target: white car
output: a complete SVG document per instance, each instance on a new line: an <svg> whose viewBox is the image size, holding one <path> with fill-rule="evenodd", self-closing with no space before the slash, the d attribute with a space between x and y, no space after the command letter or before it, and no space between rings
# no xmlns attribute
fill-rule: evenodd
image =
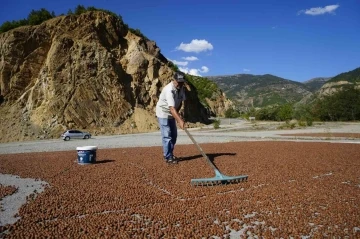
<svg viewBox="0 0 360 239"><path fill-rule="evenodd" d="M87 132L83 132L78 130L68 130L61 134L61 138L66 141L67 141L73 138L83 139L87 139L91 138L91 134Z"/></svg>

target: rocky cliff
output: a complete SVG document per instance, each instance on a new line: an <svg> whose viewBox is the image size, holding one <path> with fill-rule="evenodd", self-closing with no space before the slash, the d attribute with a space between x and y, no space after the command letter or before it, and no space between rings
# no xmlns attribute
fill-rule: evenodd
<svg viewBox="0 0 360 239"><path fill-rule="evenodd" d="M162 87L169 82L173 73L166 59L161 53L155 42L147 40L130 32L127 27L117 18L101 11L92 11L77 16L73 15L56 17L36 26L25 26L0 34L0 142L35 139L40 138L58 138L64 130L70 128L85 129L94 134L118 134L130 132L143 132L157 130L158 126L155 116L155 106ZM208 111L200 104L193 86L188 84L188 100L185 105L185 119L191 122L205 122L208 118Z"/></svg>

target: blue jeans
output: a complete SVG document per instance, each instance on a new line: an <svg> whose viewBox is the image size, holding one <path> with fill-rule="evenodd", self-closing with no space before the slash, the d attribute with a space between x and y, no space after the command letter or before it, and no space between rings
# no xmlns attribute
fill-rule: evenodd
<svg viewBox="0 0 360 239"><path fill-rule="evenodd" d="M160 118L158 117L159 126L161 131L162 138L163 152L165 158L168 159L172 156L173 156L173 151L176 143L177 137L177 133L176 120L174 119Z"/></svg>

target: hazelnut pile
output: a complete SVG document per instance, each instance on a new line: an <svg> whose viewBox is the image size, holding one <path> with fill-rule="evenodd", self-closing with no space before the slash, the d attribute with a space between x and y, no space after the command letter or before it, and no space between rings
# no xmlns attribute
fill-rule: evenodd
<svg viewBox="0 0 360 239"><path fill-rule="evenodd" d="M45 190L22 206L18 214L22 218L14 224L0 228L3 238L87 238L111 237L122 238L245 238L249 236L263 238L283 238L307 236L314 238L334 237L339 238L360 238L360 144L345 144L302 142L240 142L232 143L202 144L202 148L223 174L230 176L248 175L248 182L209 187L195 187L190 184L190 179L213 177L215 172L193 145L176 145L175 154L183 160L175 165L166 164L163 160L161 147L102 149L97 150L97 164L80 165L73 161L77 159L77 151L8 155L0 155L0 173L13 174L22 177L38 178L49 183Z"/></svg>
<svg viewBox="0 0 360 239"><path fill-rule="evenodd" d="M14 193L17 189L16 187L12 186L5 186L0 184L0 199L8 195L10 195Z"/></svg>
<svg viewBox="0 0 360 239"><path fill-rule="evenodd" d="M9 195L14 194L12 193L16 192L17 188L13 186L5 186L0 184L0 202L1 200L2 198ZM2 204L0 203L0 210L2 210Z"/></svg>

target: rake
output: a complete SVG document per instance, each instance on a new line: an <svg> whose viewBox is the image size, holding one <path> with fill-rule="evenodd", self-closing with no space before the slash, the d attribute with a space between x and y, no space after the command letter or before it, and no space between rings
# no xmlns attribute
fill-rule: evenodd
<svg viewBox="0 0 360 239"><path fill-rule="evenodd" d="M207 178L191 179L191 184L197 186L210 186L226 184L233 183L237 183L241 182L246 181L248 177L247 175L233 176L227 176L221 173L219 170L208 157L204 152L200 146L194 139L185 127L185 129L184 130L189 137L196 146L208 163L213 169L215 173L215 177L209 178Z"/></svg>

